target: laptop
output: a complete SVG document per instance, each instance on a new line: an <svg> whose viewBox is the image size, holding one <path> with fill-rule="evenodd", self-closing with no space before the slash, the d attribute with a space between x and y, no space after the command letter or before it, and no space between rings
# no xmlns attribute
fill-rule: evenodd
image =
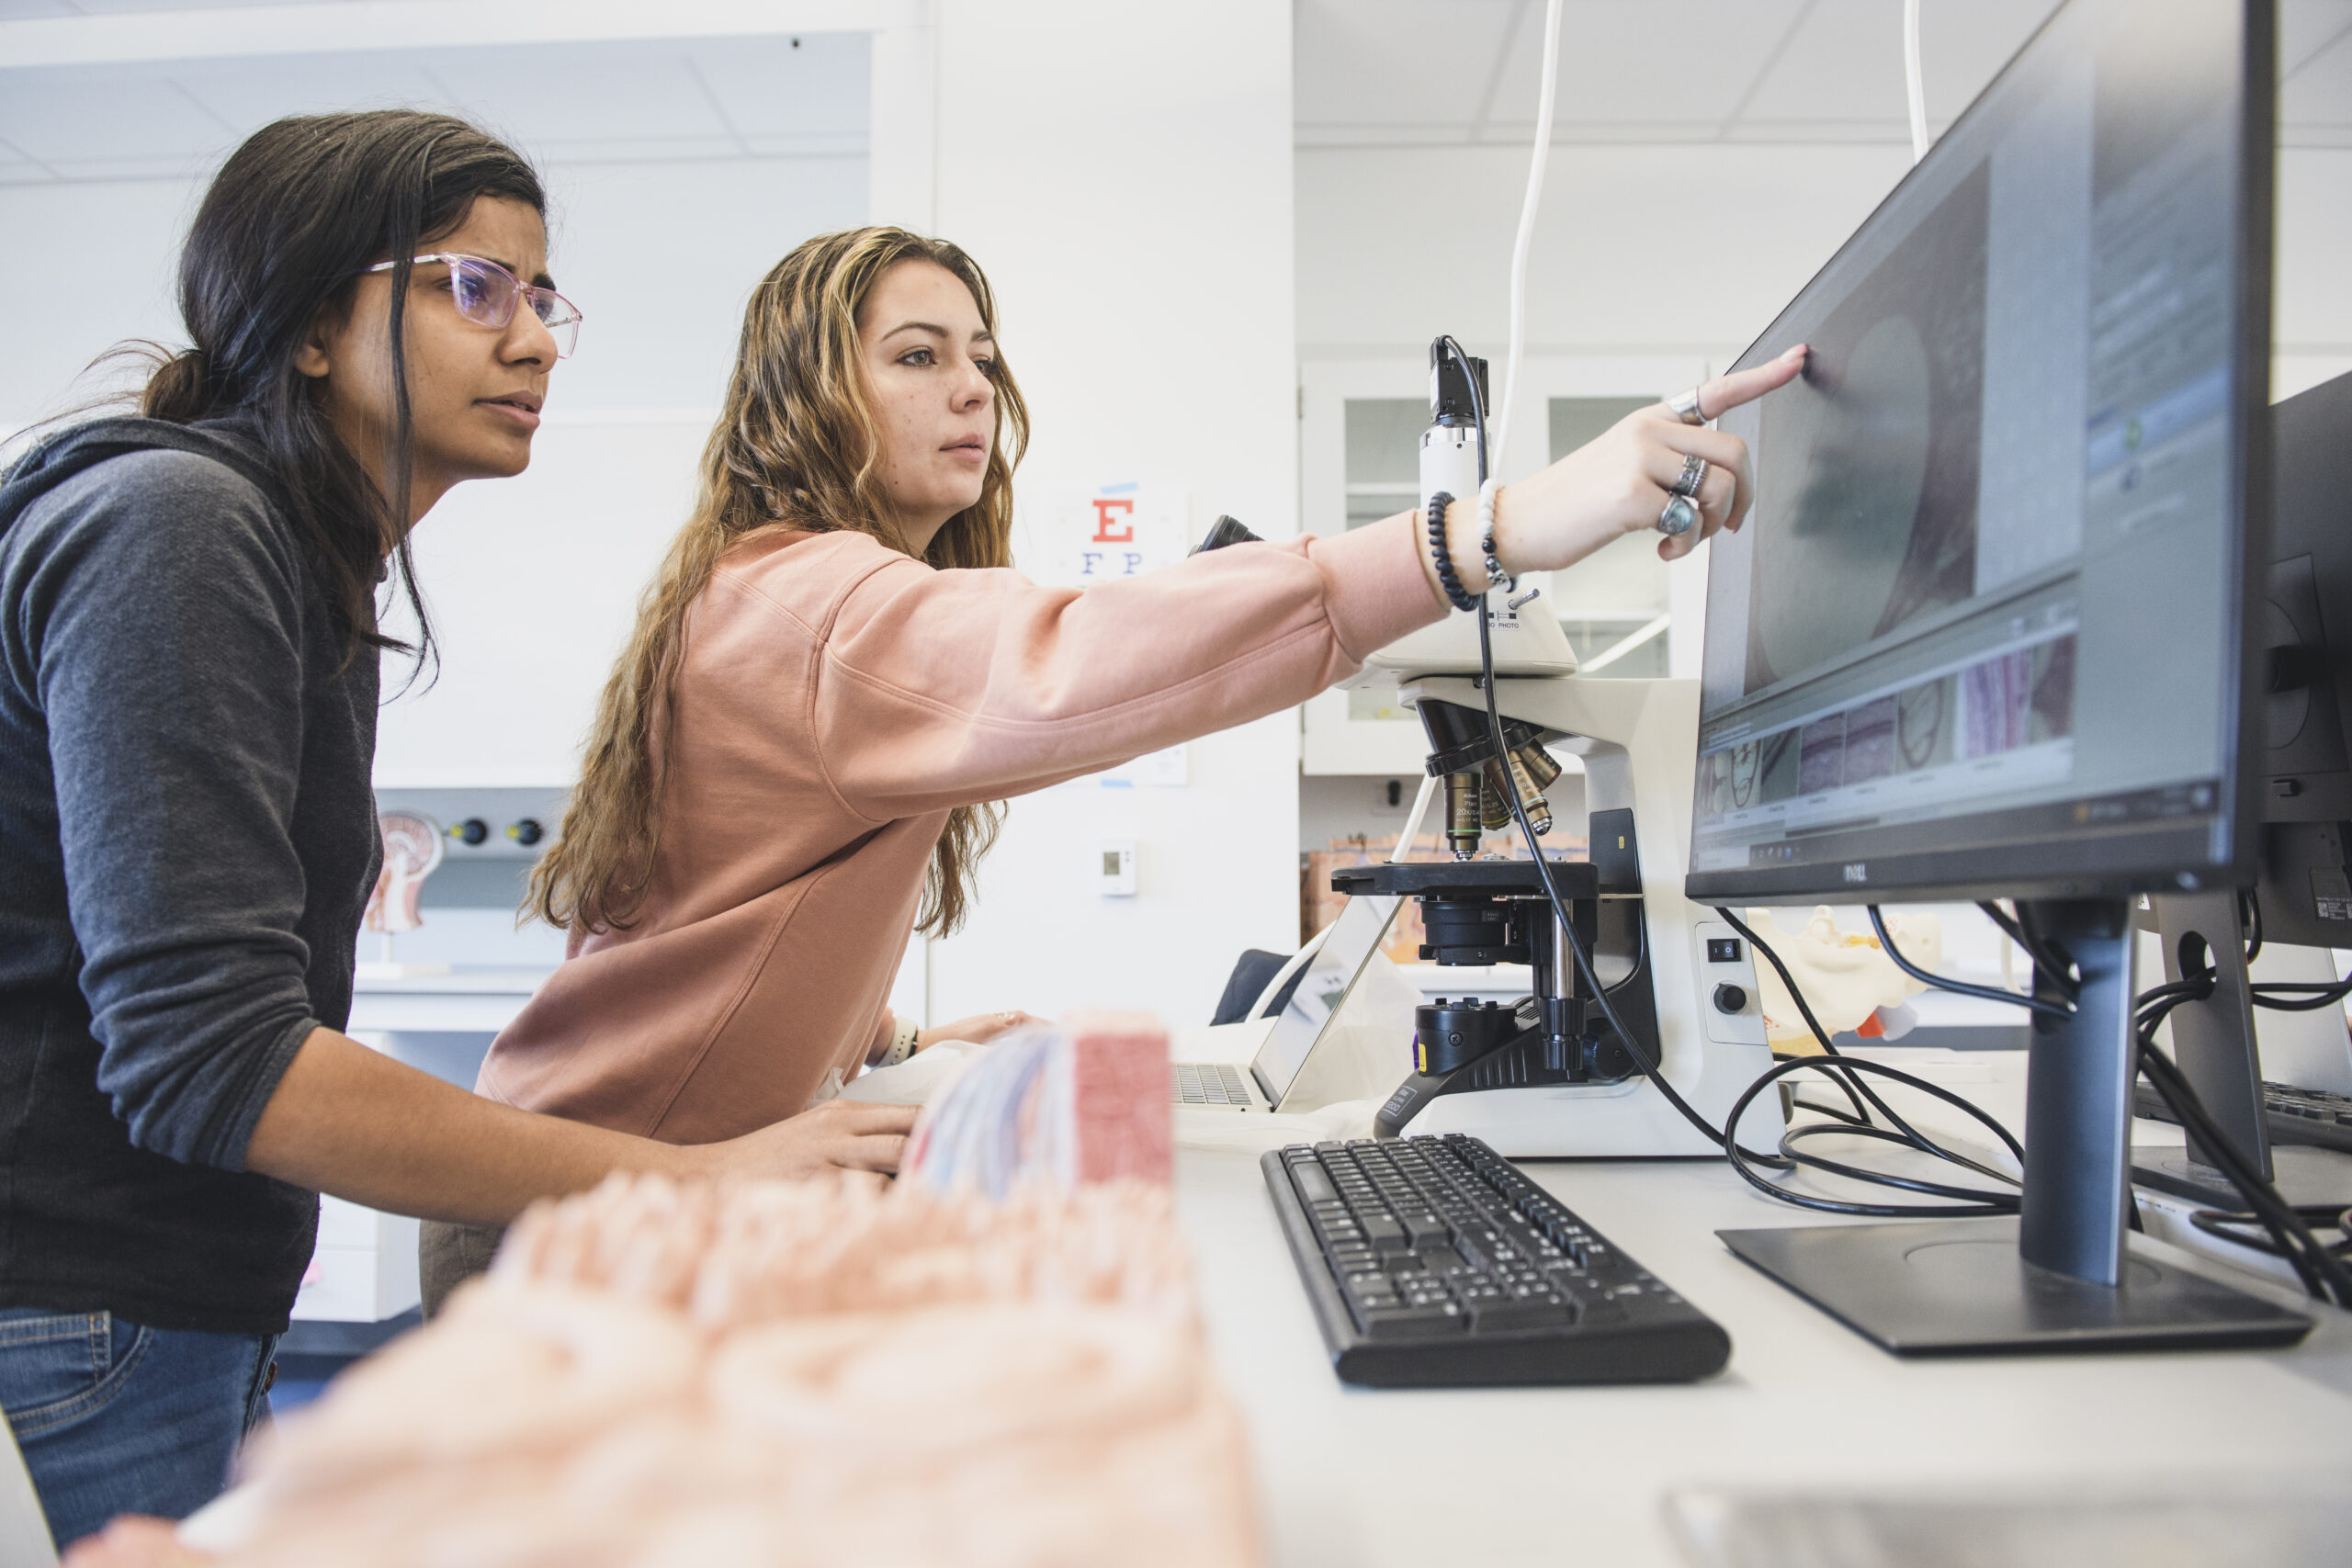
<svg viewBox="0 0 2352 1568"><path fill-rule="evenodd" d="M1296 988L1249 1061L1188 1061L1170 1064L1173 1102L1189 1108L1238 1112L1305 1111L1346 1100L1384 1100L1411 1069L1413 1011L1421 1000L1419 990L1379 949L1402 903L1396 896L1351 897L1304 967ZM1240 1034L1264 1025L1230 1026Z"/></svg>

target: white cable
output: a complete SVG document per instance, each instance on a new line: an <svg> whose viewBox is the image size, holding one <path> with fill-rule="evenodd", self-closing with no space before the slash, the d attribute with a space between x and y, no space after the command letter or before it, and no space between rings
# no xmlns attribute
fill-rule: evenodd
<svg viewBox="0 0 2352 1568"><path fill-rule="evenodd" d="M1904 17L1904 39L1906 93L1910 133L1915 164L1926 156L1929 142L1925 101L1920 31L1921 0L1905 0Z"/></svg>
<svg viewBox="0 0 2352 1568"><path fill-rule="evenodd" d="M1555 107L1557 62L1564 0L1548 0L1536 128L1527 184L1515 242L1510 275L1509 333L1500 409L1487 411L1490 437L1487 468L1490 483L1499 482L1515 403L1516 383L1524 333L1523 308L1526 269L1546 168ZM1491 508L1491 491L1482 503Z"/></svg>
<svg viewBox="0 0 2352 1568"><path fill-rule="evenodd" d="M1390 863L1401 863L1409 852L1438 783L1437 775L1425 773L1408 817L1390 858Z"/></svg>

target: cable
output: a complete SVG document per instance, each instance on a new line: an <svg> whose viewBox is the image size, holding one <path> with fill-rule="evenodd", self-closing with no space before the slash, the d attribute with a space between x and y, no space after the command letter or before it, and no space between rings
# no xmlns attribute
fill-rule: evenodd
<svg viewBox="0 0 2352 1568"><path fill-rule="evenodd" d="M2320 986L2313 983L2274 983L2253 987L2252 1005L2275 1010L2290 1011L2309 1011L2321 1010L2352 997L2352 979L2331 986ZM2314 994L2297 999L2287 999L2278 992L2311 990Z"/></svg>
<svg viewBox="0 0 2352 1568"><path fill-rule="evenodd" d="M1482 485L1489 468L1499 476L1508 448L1523 338L1525 275L1546 168L1556 100L1556 80L1563 0L1548 0L1536 125L1528 179L1513 249L1509 285L1509 327L1501 405L1494 422L1493 445L1481 466Z"/></svg>
<svg viewBox="0 0 2352 1568"><path fill-rule="evenodd" d="M2073 1007L1994 987L1980 986L1953 980L1922 970L1901 953L1884 923L1879 905L1870 905L1867 911L1883 950L1904 974L1931 988L2019 1006L2050 1016L2066 1017L2074 1014Z"/></svg>
<svg viewBox="0 0 2352 1568"><path fill-rule="evenodd" d="M1904 0L1904 39L1906 94L1910 134L1915 165L1925 157L1929 146L1926 111L1920 31L1921 0Z"/></svg>
<svg viewBox="0 0 2352 1568"><path fill-rule="evenodd" d="M2193 998L2176 994L2140 1013L2135 1023L2141 1071L2233 1184L2313 1297L2352 1308L2352 1269L2315 1238L2303 1219L2253 1167L2219 1129L2177 1066L2154 1044L2154 1032L2166 1012Z"/></svg>
<svg viewBox="0 0 2352 1568"><path fill-rule="evenodd" d="M2163 1097L2181 1123L2213 1159L2247 1203L2247 1213L2268 1232L2276 1251L2290 1264L2312 1297L2352 1308L2352 1272L2335 1250L2321 1246L2302 1217L2227 1139L2175 1064L2154 1043L2154 1034L2172 1010L2212 996L2217 978L2211 970L2151 988L2133 998L2135 1051L2140 1071ZM1905 972L1933 987L1998 999L2044 1011L2056 1010L2044 1001L1990 987L1973 987L1920 971L1902 958L1889 940L1876 906L1870 911L1887 952ZM2046 950L2024 912L2014 925L1992 907L1984 910L2027 947L2045 974L2063 980L2070 965L2045 964ZM2297 988L2338 993L2352 989L2352 981L2336 987L2303 986Z"/></svg>

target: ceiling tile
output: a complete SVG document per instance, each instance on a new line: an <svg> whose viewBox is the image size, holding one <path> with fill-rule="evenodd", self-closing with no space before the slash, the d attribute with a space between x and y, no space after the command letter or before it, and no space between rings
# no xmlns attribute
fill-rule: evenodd
<svg viewBox="0 0 2352 1568"><path fill-rule="evenodd" d="M68 165L147 174L161 163L174 169L217 155L233 141L233 129L175 89L118 71L76 68L0 72L0 136L26 156L62 169Z"/></svg>
<svg viewBox="0 0 2352 1568"><path fill-rule="evenodd" d="M2352 34L2341 38L2299 69L2285 82L2279 96L2279 118L2283 128L2352 127Z"/></svg>
<svg viewBox="0 0 2352 1568"><path fill-rule="evenodd" d="M2352 0L2281 0L2278 10L2278 54L2282 72L2291 73L2347 31L2352 31Z"/></svg>
<svg viewBox="0 0 2352 1568"><path fill-rule="evenodd" d="M1541 13L1523 0L1299 0L1295 10L1295 119L1302 131L1317 126L1466 126L1474 121L1510 29L1521 19L1540 39Z"/></svg>
<svg viewBox="0 0 2352 1568"><path fill-rule="evenodd" d="M1803 0L1658 0L1632 6L1621 0L1574 0L1564 7L1555 124L1573 136L1579 126L1717 124L1728 118L1800 10ZM1532 129L1539 99L1543 21L1537 13L1513 41L1489 123Z"/></svg>
<svg viewBox="0 0 2352 1568"><path fill-rule="evenodd" d="M1890 0L1818 0L1755 96L1745 117L1751 128L1791 134L1798 125L1868 121L1892 127L1897 139L1907 139L1908 111L1900 6ZM2055 7L2055 0L1928 0L1920 13L1921 66L1928 117L1933 126L1948 125L1967 107Z"/></svg>
<svg viewBox="0 0 2352 1568"><path fill-rule="evenodd" d="M862 144L867 133L870 93L870 50L866 34L815 34L795 40L787 37L702 40L685 46L681 52L701 75L732 129L751 142L853 136Z"/></svg>
<svg viewBox="0 0 2352 1568"><path fill-rule="evenodd" d="M669 41L564 48L520 47L435 51L425 59L432 75L456 105L475 111L534 150L562 142L726 137L728 129L685 64L680 46Z"/></svg>
<svg viewBox="0 0 2352 1568"><path fill-rule="evenodd" d="M2057 0L1926 0L1921 16L1921 61L1927 108L1931 122L1941 125L1957 118L2057 7ZM1899 87L1903 70L1899 50L1890 69Z"/></svg>
<svg viewBox="0 0 2352 1568"><path fill-rule="evenodd" d="M79 14L75 7L65 0L0 0L0 21L8 21L68 17Z"/></svg>
<svg viewBox="0 0 2352 1568"><path fill-rule="evenodd" d="M357 53L180 62L159 65L156 69L243 136L283 116L392 107L432 106L439 96L434 82L412 54L402 53Z"/></svg>
<svg viewBox="0 0 2352 1568"><path fill-rule="evenodd" d="M1906 114L1901 48L1901 7L1892 0L1817 0L1798 26L1778 59L1758 85L1743 117L1747 122L1873 120L1902 122Z"/></svg>

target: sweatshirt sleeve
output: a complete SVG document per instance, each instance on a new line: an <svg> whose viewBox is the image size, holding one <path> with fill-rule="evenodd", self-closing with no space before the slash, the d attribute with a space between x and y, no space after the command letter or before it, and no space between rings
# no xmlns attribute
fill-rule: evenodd
<svg viewBox="0 0 2352 1568"><path fill-rule="evenodd" d="M845 806L876 822L1027 792L1295 705L1357 670L1367 654L1442 616L1444 610L1421 569L1410 518L1395 518L1330 538L1247 544L1193 557L1147 575L1083 590L1038 586L1011 570L937 571L912 560L892 561L860 579L842 600L826 638L811 701L820 760Z"/></svg>
<svg viewBox="0 0 2352 1568"><path fill-rule="evenodd" d="M119 458L40 502L51 544L11 613L14 651L28 664L47 725L73 929L82 954L80 980L101 1050L97 1081L137 1146L187 1162L240 1170L254 1125L300 1043L316 1026L305 985L308 948L298 933L306 876L289 832L304 745L300 624L303 574L251 484L223 466L189 454L153 451Z"/></svg>

